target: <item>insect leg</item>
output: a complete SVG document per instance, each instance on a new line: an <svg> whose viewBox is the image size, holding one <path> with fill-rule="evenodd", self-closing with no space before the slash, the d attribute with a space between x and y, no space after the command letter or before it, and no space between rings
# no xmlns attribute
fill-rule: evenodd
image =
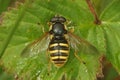
<svg viewBox="0 0 120 80"><path fill-rule="evenodd" d="M49 57L48 64L48 75L50 75L51 65L51 61Z"/></svg>
<svg viewBox="0 0 120 80"><path fill-rule="evenodd" d="M75 50L74 54L77 59L84 64L87 64L82 60L80 60L82 59L78 56L76 51Z"/></svg>
<svg viewBox="0 0 120 80"><path fill-rule="evenodd" d="M49 51L47 49L46 56L46 57L48 61L48 75L50 75L51 61L49 55Z"/></svg>
<svg viewBox="0 0 120 80"><path fill-rule="evenodd" d="M43 26L41 24L42 32L45 33L45 30Z"/></svg>

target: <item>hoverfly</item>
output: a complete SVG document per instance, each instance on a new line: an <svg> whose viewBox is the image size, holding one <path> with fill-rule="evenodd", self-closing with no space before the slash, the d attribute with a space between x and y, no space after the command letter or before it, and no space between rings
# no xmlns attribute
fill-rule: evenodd
<svg viewBox="0 0 120 80"><path fill-rule="evenodd" d="M48 51L50 58L51 61L55 66L60 67L64 65L67 61L69 56L70 48L74 49L76 54L78 51L82 51L84 48L84 52L91 51L95 51L96 53L97 49L88 42L80 38L69 31L68 30L65 24L66 20L64 17L58 16L56 16L54 17L50 20L50 26L49 31L44 34L41 38L36 41L35 41L27 46L23 51L22 55L24 56L37 54L42 52L43 51L48 50ZM29 52L25 51L28 50L29 50Z"/></svg>

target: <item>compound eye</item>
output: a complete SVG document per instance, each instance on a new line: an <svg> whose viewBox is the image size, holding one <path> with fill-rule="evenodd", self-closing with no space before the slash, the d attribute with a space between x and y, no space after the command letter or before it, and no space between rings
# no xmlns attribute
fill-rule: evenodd
<svg viewBox="0 0 120 80"><path fill-rule="evenodd" d="M58 21L58 17L54 17L49 21L53 23Z"/></svg>
<svg viewBox="0 0 120 80"><path fill-rule="evenodd" d="M58 17L53 17L50 21L50 22L55 23L55 22L59 22L63 23L67 21L66 20L64 17L62 17L56 16Z"/></svg>
<svg viewBox="0 0 120 80"><path fill-rule="evenodd" d="M59 17L59 21L64 23L65 21L66 23L66 19L63 17Z"/></svg>

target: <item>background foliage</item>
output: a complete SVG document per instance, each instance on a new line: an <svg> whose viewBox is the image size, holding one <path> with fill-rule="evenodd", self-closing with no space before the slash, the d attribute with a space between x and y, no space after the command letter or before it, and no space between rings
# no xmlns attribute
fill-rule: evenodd
<svg viewBox="0 0 120 80"><path fill-rule="evenodd" d="M0 28L0 47L2 50L4 43L2 42L5 42L9 34L11 34L11 31L14 27L17 22L20 23L19 27L14 30L14 35L3 56L2 55L1 63L4 67L4 71L10 72L14 74L16 78L27 80L30 79L37 80L35 79L52 80L58 80L59 77L60 79L62 74L66 73L67 77L68 80L75 80L73 79L80 80L93 80L97 78L102 76L101 67L101 65L99 61L99 56L104 55L106 56L108 61L112 64L113 68L106 72L111 71L111 74L107 74L104 79L107 80L113 80L120 72L120 40L120 10L120 0L92 0L92 3L96 6L94 6L102 23L99 25L93 23L94 19L87 5L85 0L56 0L58 1L53 0L47 1L49 0L37 0L33 1L29 1L29 5L28 3L27 6L24 6L24 3L27 3L27 1L23 3L18 3L13 7L8 10L2 14L0 19L1 23ZM70 57L66 65L62 68L58 69L53 66L49 73L48 71L48 61L44 52L36 56L30 58L24 59L20 57L20 54L27 44L33 41L38 38L44 34L43 29L47 32L49 27L48 27L47 23L55 14L59 14L63 16L67 19L72 22L72 24L68 26L74 26L75 30L74 34L75 34L85 39L94 45L100 52L100 54L96 54L96 55L80 53L79 55L81 59L82 59L87 63L85 64L81 63L75 58L73 49L72 51L71 49ZM24 16L20 16L22 10L23 10ZM17 20L22 17L22 20ZM1 12L3 11L2 9Z"/></svg>

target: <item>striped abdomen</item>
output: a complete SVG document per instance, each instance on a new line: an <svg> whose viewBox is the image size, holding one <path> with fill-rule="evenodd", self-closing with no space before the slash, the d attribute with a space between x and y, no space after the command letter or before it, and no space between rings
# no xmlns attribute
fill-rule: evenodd
<svg viewBox="0 0 120 80"><path fill-rule="evenodd" d="M59 67L63 66L66 62L68 58L69 54L69 47L68 43L66 39L62 37L63 38L56 39L58 38L53 38L50 43L49 48L50 57L52 62L58 67Z"/></svg>

